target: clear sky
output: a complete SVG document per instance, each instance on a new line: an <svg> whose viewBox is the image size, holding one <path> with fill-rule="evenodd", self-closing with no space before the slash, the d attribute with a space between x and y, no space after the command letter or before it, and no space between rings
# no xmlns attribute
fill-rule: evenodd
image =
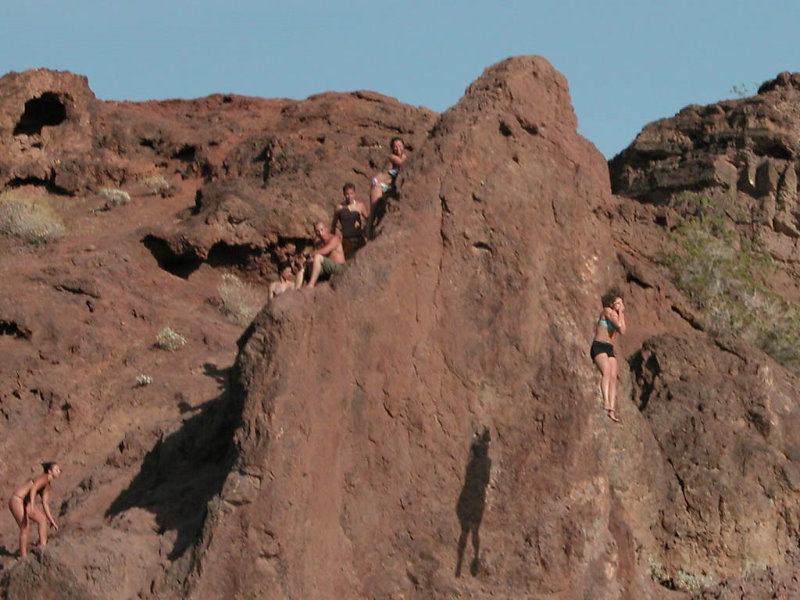
<svg viewBox="0 0 800 600"><path fill-rule="evenodd" d="M782 71L800 71L800 1L618 0L460 0L407 0L403 2L311 0L0 0L0 73L40 67L67 70L87 76L94 94L105 100L192 98L218 93L301 99L322 91L369 89L441 112L458 101L464 90L488 66L511 55L541 54L567 77L581 132L609 158L627 146L647 122L676 114L684 106L735 97L734 85L754 93L760 83Z"/></svg>

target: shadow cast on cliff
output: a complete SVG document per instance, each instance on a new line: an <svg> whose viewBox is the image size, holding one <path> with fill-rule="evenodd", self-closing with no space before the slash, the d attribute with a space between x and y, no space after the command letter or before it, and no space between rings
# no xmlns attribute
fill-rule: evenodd
<svg viewBox="0 0 800 600"><path fill-rule="evenodd" d="M233 435L241 420L241 397L232 392L229 379L231 369L219 369L207 364L205 373L222 381L221 373L226 372L222 394L196 408L193 415L183 422L178 430L163 435L144 458L140 471L129 485L112 503L104 515L110 520L134 506L155 514L159 535L171 530L176 531L176 539L168 558L175 561L196 541L204 523L208 502L219 493L235 459Z"/></svg>
<svg viewBox="0 0 800 600"><path fill-rule="evenodd" d="M460 522L461 532L457 547L458 558L455 573L456 577L460 577L465 550L470 534L473 548L473 558L470 565L470 573L474 576L478 573L480 547L479 530L485 508L486 492L489 483L491 470L491 461L489 457L490 431L485 427L483 432L475 437L470 448L470 457L465 474L463 487L456 505L456 513Z"/></svg>

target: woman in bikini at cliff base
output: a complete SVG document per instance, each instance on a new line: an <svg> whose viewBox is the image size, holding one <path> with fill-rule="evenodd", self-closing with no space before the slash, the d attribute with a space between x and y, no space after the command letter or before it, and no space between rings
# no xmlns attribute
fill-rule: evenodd
<svg viewBox="0 0 800 600"><path fill-rule="evenodd" d="M58 527L50 511L49 504L50 482L61 475L61 469L59 465L53 462L42 463L44 473L27 481L15 490L9 501L9 508L17 523L20 528L19 542L20 548L19 555L21 559L27 557L27 549L30 520L34 521L38 524L39 540L39 545L44 546L47 542L48 525L52 525L55 531L58 531ZM39 495L43 511L37 507L35 501Z"/></svg>
<svg viewBox="0 0 800 600"><path fill-rule="evenodd" d="M618 369L618 362L615 356L613 343L618 334L624 334L626 330L625 311L623 300L619 291L612 288L601 298L603 309L597 322L594 340L591 346L590 354L593 361L597 366L602 376L601 381L601 389L604 407L609 417L615 422L619 422L616 409L616 400Z"/></svg>

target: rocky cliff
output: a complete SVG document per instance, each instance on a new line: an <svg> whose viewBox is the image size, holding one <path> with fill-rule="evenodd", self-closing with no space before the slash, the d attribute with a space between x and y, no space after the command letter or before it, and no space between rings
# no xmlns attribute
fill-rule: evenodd
<svg viewBox="0 0 800 600"><path fill-rule="evenodd" d="M797 377L748 339L719 333L653 250L676 246L670 231L686 211L671 199L682 191L706 190L717 207L735 190L737 207L775 199L774 217L734 225L763 228L767 244L791 256L792 230L776 225L779 198L786 198L794 76L781 76L753 98L722 103L720 109L691 107L673 119L649 126L609 167L596 149L579 135L565 79L542 57L518 57L490 67L468 88L460 102L440 116L373 93L323 94L301 102L217 96L199 100L132 104L98 102L81 77L45 71L11 74L0 80L0 181L15 193L43 194L62 217L65 233L39 246L4 237L0 345L6 377L1 392L8 490L31 463L57 455L66 472L56 486L62 530L46 548L17 564L2 558L2 589L8 598L544 598L731 598L741 589L753 598L792 597L798 533ZM362 196L392 134L404 135L412 150L379 235L327 286L283 295L265 305L243 331L218 311L221 273L234 273L259 290L276 262L308 240L308 221L328 216L343 182L354 178ZM605 418L588 350L602 292L613 283L624 288L631 331L622 340L621 426ZM763 106L760 120L736 140L721 131L753 105ZM170 353L153 340L165 324L184 335L186 346ZM7 555L17 548L10 516L1 530ZM794 289L788 259L771 281ZM754 193L773 170L775 187ZM736 161L742 147L759 165ZM113 201L109 189L127 193L128 201ZM137 384L137 373L152 376L151 385Z"/></svg>

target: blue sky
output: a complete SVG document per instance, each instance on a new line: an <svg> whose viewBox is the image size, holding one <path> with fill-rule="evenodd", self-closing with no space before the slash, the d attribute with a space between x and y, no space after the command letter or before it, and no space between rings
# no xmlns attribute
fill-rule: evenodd
<svg viewBox="0 0 800 600"><path fill-rule="evenodd" d="M268 97L303 98L322 91L371 89L409 103L442 111L458 101L464 90L488 66L511 55L540 54L567 77L581 132L609 158L627 146L647 122L674 114L687 104L704 104L735 96L732 86L744 86L753 93L760 83L782 71L800 71L800 45L796 41L800 2L687 1L464 1L408 0L404 2L295 0L274 1L210 0L0 0L0 73L42 67L67 70L87 76L94 94L105 100L136 100L198 97L218 92Z"/></svg>

